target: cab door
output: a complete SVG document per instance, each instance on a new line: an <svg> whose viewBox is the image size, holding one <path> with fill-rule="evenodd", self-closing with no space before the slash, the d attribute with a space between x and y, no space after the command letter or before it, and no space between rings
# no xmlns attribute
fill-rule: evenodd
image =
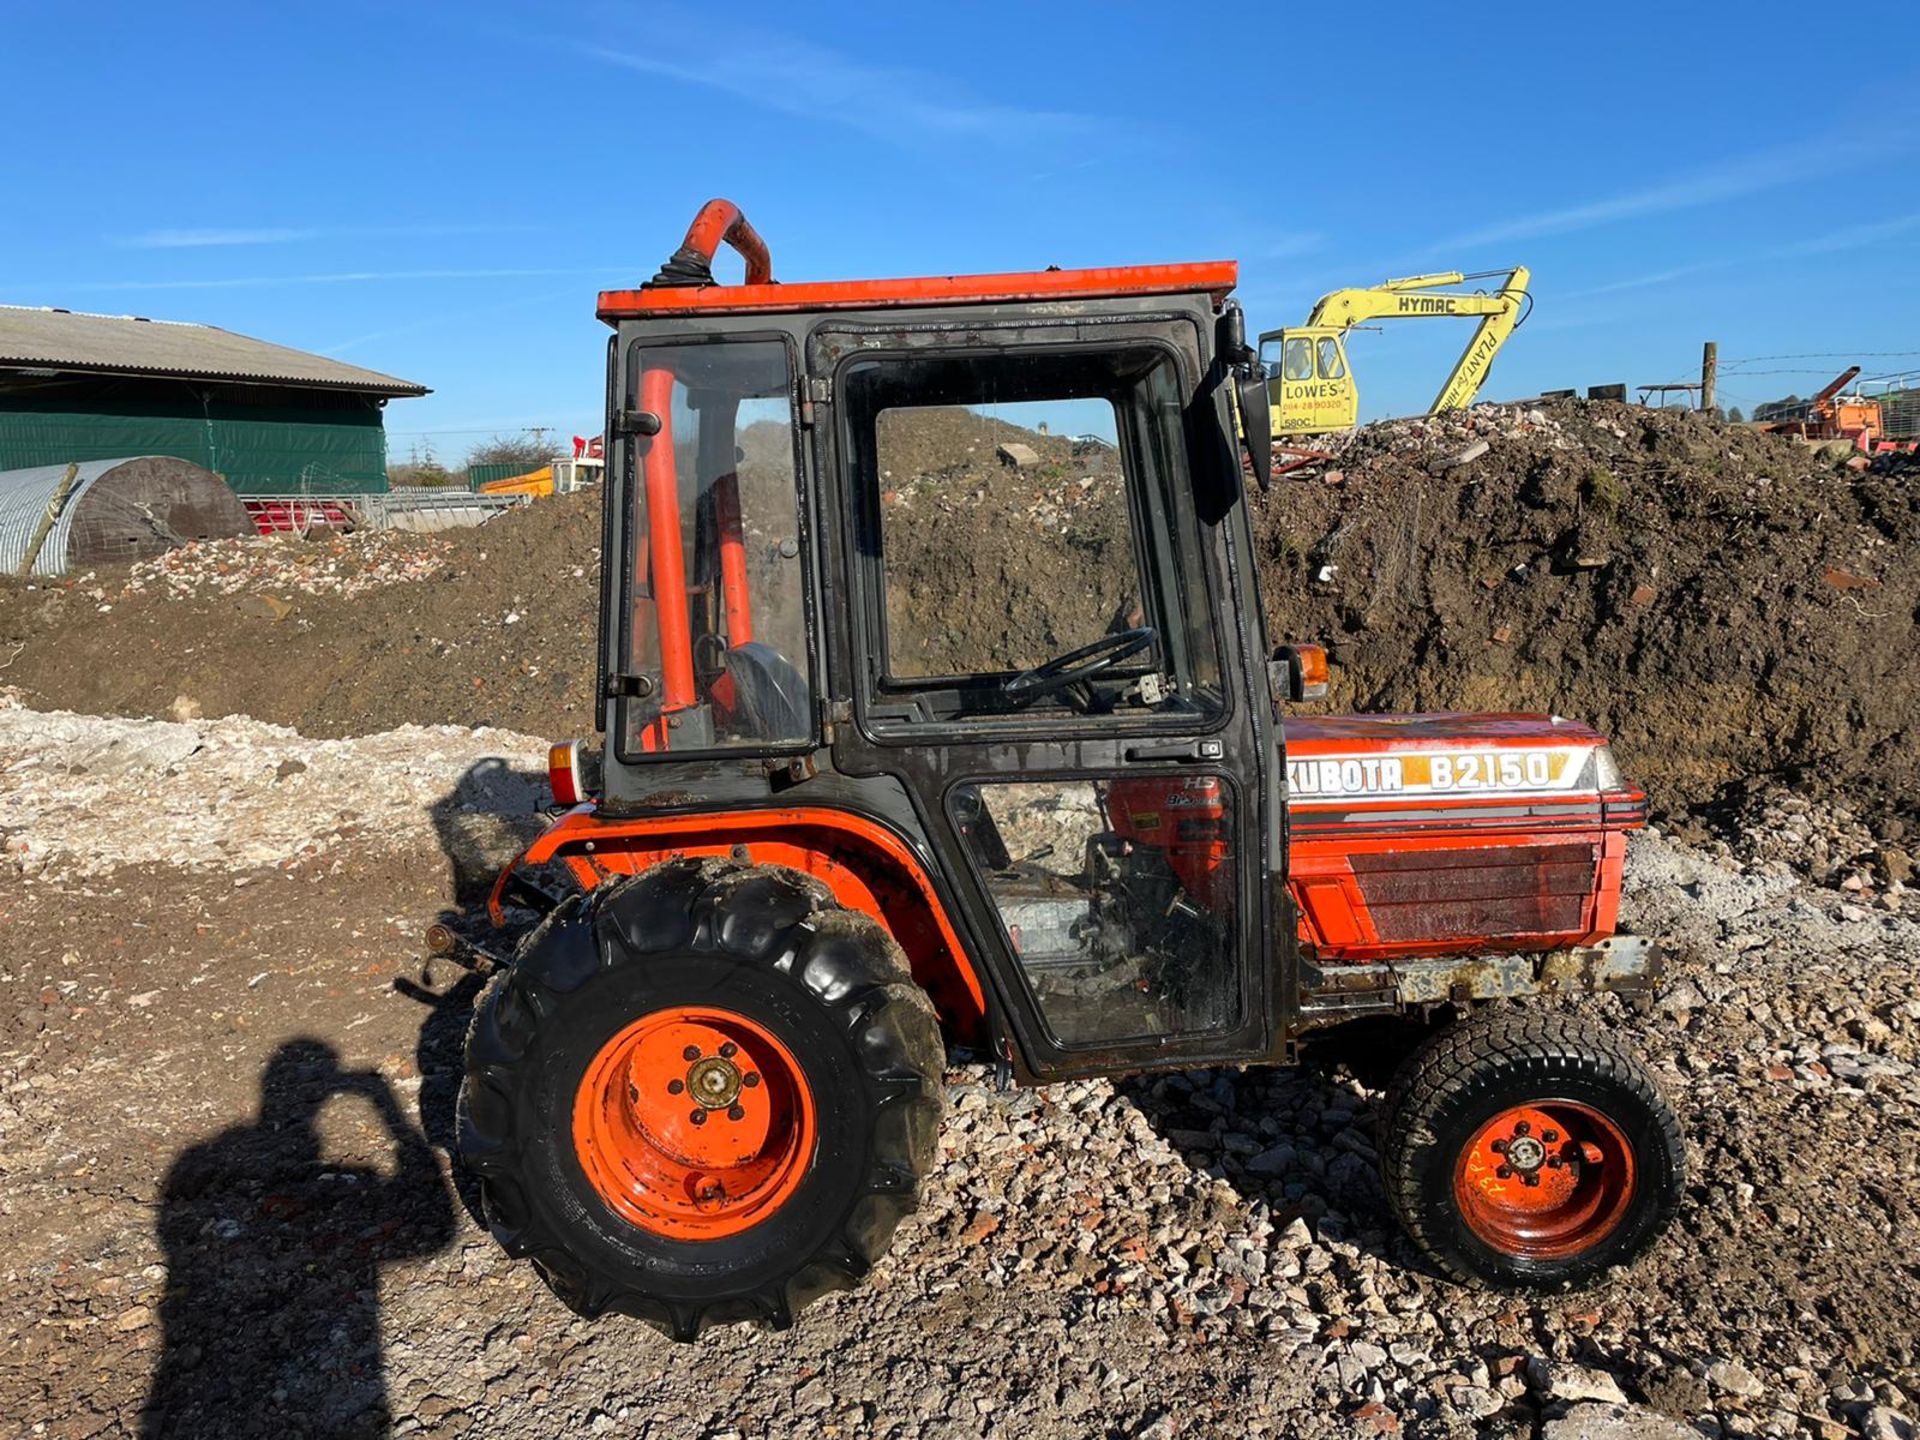
<svg viewBox="0 0 1920 1440"><path fill-rule="evenodd" d="M1271 722L1244 682L1254 672L1240 632L1226 505L1218 504L1225 428L1203 373L1197 324L1171 321L1021 327L962 336L945 326L834 327L816 334L809 354L813 392L831 411L814 429L822 493L845 507L835 528L853 615L833 667L833 687L851 700L852 723L835 727L834 768L901 786L910 800L974 954L990 977L1023 1069L1036 1078L1266 1057L1275 1045L1264 911L1270 870ZM1217 503L1195 503L1209 485Z"/></svg>
<svg viewBox="0 0 1920 1440"><path fill-rule="evenodd" d="M1261 336L1261 358L1267 370L1273 432L1276 436L1330 433L1349 428L1357 422L1357 393L1348 370L1342 334L1334 327L1297 327Z"/></svg>

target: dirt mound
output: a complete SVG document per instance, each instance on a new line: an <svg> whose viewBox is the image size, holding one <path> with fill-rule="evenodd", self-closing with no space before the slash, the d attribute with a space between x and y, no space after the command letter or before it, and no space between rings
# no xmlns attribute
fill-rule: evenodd
<svg viewBox="0 0 1920 1440"><path fill-rule="evenodd" d="M1461 416L1383 423L1357 432L1329 465L1280 480L1255 510L1273 635L1327 641L1334 661L1334 707L1362 709L1542 709L1591 721L1613 738L1627 773L1646 786L1663 818L1727 818L1782 787L1854 810L1890 841L1920 818L1920 668L1912 659L1920 591L1920 490L1888 468L1851 469L1838 457L1698 415L1591 402L1530 409L1489 407Z"/></svg>
<svg viewBox="0 0 1920 1440"><path fill-rule="evenodd" d="M889 582L887 598L889 662L895 673L921 675L967 673L1038 662L1099 637L1138 608L1123 479L1115 449L1103 443L1044 434L954 407L884 413L877 428L882 530ZM982 547L977 540L982 533L1005 537L1001 545ZM1018 462L1000 457L1002 445L1014 445Z"/></svg>
<svg viewBox="0 0 1920 1440"><path fill-rule="evenodd" d="M488 725L539 735L590 733L600 532L599 496L590 493L544 500L471 530L419 536L382 535L217 542L144 567L107 570L38 588L0 587L0 659L13 655L0 677L32 704L92 713L174 716L245 714L322 738L366 734L410 723Z"/></svg>

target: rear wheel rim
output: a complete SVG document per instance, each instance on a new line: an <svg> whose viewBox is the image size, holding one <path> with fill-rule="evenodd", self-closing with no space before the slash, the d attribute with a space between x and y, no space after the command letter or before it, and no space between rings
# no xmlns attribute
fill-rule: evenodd
<svg viewBox="0 0 1920 1440"><path fill-rule="evenodd" d="M1456 1163L1453 1186L1456 1203L1469 1230L1488 1247L1515 1258L1547 1260L1568 1258L1592 1251L1619 1228L1637 1191L1634 1151L1619 1124L1596 1108L1568 1100L1542 1100L1498 1111L1477 1130Z"/></svg>
<svg viewBox="0 0 1920 1440"><path fill-rule="evenodd" d="M573 1131L576 1156L595 1193L618 1217L650 1233L677 1240L709 1240L739 1233L769 1218L790 1200L811 1166L818 1131L812 1092L790 1049L759 1023L735 1011L700 1007L660 1010L626 1025L600 1048L582 1078L574 1098Z"/></svg>

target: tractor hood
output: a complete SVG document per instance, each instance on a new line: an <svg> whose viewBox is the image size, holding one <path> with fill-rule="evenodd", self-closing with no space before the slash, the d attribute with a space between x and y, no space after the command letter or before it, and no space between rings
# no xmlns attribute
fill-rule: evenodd
<svg viewBox="0 0 1920 1440"><path fill-rule="evenodd" d="M1289 884L1300 913L1301 939L1311 959L1344 963L1497 950L1543 952L1595 942L1614 932L1626 831L1645 825L1646 796L1622 779L1603 738L1587 725L1546 715L1441 713L1289 719L1284 728L1289 830Z"/></svg>

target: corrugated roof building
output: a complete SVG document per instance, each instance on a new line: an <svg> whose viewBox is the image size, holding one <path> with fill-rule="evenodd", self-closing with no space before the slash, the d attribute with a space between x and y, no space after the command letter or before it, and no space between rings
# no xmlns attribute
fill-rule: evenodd
<svg viewBox="0 0 1920 1440"><path fill-rule="evenodd" d="M0 471L142 455L174 455L222 475L236 491L247 494L360 493L387 489L383 408L390 399L429 393L417 383L203 325L0 305Z"/></svg>

